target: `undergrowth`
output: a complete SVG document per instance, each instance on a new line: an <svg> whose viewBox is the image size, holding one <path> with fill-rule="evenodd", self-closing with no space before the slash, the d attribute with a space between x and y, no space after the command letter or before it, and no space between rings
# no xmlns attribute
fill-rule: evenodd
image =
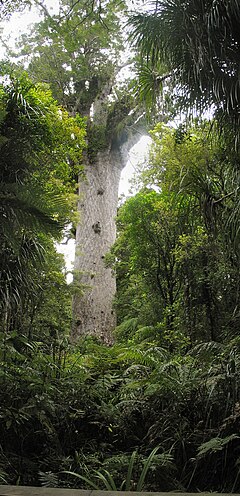
<svg viewBox="0 0 240 496"><path fill-rule="evenodd" d="M7 342L2 340L1 350L0 431L1 440L0 463L1 483L28 485L41 485L52 487L119 489L162 491L170 490L236 492L240 490L240 445L239 441L240 413L239 388L240 339L236 338L229 344L201 343L184 355L170 353L153 342L116 344L110 348L88 338L73 350L68 344L59 343L59 353L45 352L41 343L28 343L25 339L14 341L14 336Z"/></svg>

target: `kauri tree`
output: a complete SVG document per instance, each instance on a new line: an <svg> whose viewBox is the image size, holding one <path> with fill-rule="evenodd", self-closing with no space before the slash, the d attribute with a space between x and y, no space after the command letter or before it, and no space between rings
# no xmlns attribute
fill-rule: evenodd
<svg viewBox="0 0 240 496"><path fill-rule="evenodd" d="M121 51L123 46L121 27L125 6L124 2L110 1L101 3L77 1L73 4L67 1L61 1L59 15L52 16L44 9L44 19L34 30L31 37L25 38L22 53L26 55L28 62L28 70L31 76L39 81L44 81L48 83L59 102L73 115L79 114L86 117L88 146L84 156L84 171L79 178L79 209L81 213L81 219L76 231L76 247L75 276L86 289L81 297L76 296L74 300L74 315L73 338L86 333L96 334L107 342L111 342L111 332L115 325L115 313L112 307L112 302L116 287L115 278L110 268L106 267L104 258L115 238L115 218L117 210L118 188L121 170L125 164L128 138L127 128L124 124L133 106L133 98L131 92L121 89L121 85L116 86L116 78L121 68Z"/></svg>

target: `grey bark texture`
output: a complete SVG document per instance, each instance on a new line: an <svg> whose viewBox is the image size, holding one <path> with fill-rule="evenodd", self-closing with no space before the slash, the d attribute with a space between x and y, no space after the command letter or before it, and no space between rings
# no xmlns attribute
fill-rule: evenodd
<svg viewBox="0 0 240 496"><path fill-rule="evenodd" d="M116 235L116 225L115 221L117 213L118 195L118 190L121 172L124 165L120 148L108 149L98 152L94 165L88 162L85 166L85 179L81 179L79 191L79 209L81 218L76 233L75 273L84 290L82 295L75 295L73 303L73 310L74 320L72 336L74 340L87 334L95 335L108 344L112 344L112 332L116 324L116 316L113 307L113 301L116 290L116 279L111 269L105 265L105 256L114 242Z"/></svg>
<svg viewBox="0 0 240 496"><path fill-rule="evenodd" d="M116 221L118 198L118 191L121 172L126 163L129 150L139 139L139 130L136 126L133 130L125 129L121 139L108 138L110 143L94 154L94 159L90 163L86 154L84 163L85 167L85 178L80 177L79 196L79 204L80 220L76 234L76 247L74 271L75 277L82 284L83 290L82 294L75 294L73 301L73 317L72 340L76 341L79 337L86 335L95 335L107 344L112 344L112 332L116 325L116 315L112 305L116 291L116 278L111 269L105 265L105 256L109 251L116 238ZM89 110L89 119L95 129L106 129L108 136L114 136L114 131L108 121L109 115L108 97L111 93L115 74L104 86L92 105L92 116Z"/></svg>

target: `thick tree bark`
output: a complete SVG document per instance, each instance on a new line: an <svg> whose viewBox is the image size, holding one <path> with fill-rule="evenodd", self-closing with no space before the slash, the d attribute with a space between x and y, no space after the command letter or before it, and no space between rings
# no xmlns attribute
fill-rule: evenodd
<svg viewBox="0 0 240 496"><path fill-rule="evenodd" d="M99 151L94 164L88 163L85 168L85 179L80 181L80 189L79 210L81 216L76 235L75 276L83 287L83 294L75 294L73 304L73 311L74 319L72 337L74 341L81 336L91 334L101 338L105 343L112 344L112 331L116 324L116 318L113 306L113 301L116 289L116 281L111 269L105 266L105 256L114 242L116 235L115 219L117 214L118 190L121 171L124 165L120 148Z"/></svg>
<svg viewBox="0 0 240 496"><path fill-rule="evenodd" d="M134 126L133 130L124 130L122 137L116 137L115 128L117 122L116 117L122 119L124 115L113 114L109 122L109 96L119 68L117 68L115 73L105 84L88 110L90 146L91 150L91 133L105 130L106 148L97 152L91 164L85 156L85 179L80 178L79 203L80 221L76 231L75 277L82 285L82 294L75 294L73 301L73 320L72 337L73 341L84 335L95 335L108 344L112 344L112 332L116 324L116 317L113 302L116 290L116 280L111 268L105 266L105 257L116 239L116 225L115 221L117 213L118 191L121 171L126 164L129 150L139 140L140 124ZM124 111L129 112L128 108Z"/></svg>

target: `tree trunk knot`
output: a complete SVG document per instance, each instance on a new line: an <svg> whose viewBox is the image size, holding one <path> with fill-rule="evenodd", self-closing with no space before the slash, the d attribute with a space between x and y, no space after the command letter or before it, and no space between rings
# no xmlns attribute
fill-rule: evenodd
<svg viewBox="0 0 240 496"><path fill-rule="evenodd" d="M95 233L100 234L101 232L101 228L99 220L97 223L96 221L96 223L92 225L92 227Z"/></svg>

